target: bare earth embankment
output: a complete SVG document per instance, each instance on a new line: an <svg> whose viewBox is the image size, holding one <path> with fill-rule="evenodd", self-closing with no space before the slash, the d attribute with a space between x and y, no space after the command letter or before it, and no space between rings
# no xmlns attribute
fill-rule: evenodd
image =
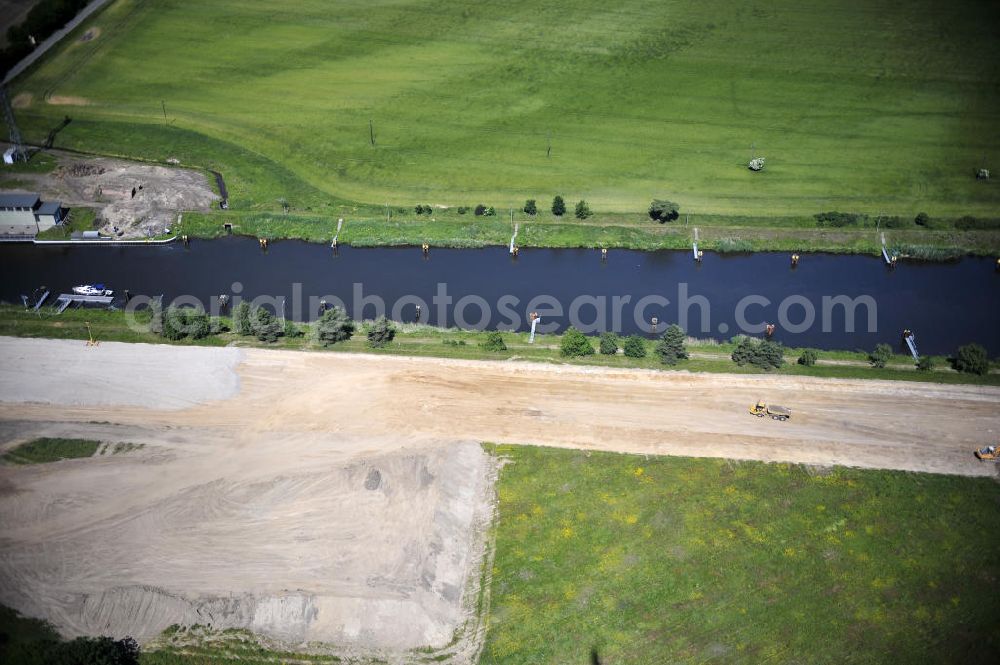
<svg viewBox="0 0 1000 665"><path fill-rule="evenodd" d="M0 602L51 621L67 634L108 632L150 638L173 622L246 627L292 645L315 640L360 648L402 649L447 643L471 615L494 470L477 441L520 442L644 453L726 457L978 475L996 474L996 467L976 462L971 450L1000 433L1000 388L759 376L696 375L526 364L414 359L384 356L106 344L91 350L81 342L1 339L0 428L6 447L31 437L68 435L147 444L135 453L28 467L0 467ZM786 424L751 417L746 407L761 396L793 408L794 417Z"/></svg>

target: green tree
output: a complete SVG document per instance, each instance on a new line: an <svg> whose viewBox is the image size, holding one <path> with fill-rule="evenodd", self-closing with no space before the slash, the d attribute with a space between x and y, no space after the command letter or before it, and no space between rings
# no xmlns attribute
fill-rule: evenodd
<svg viewBox="0 0 1000 665"><path fill-rule="evenodd" d="M925 212L919 212L916 216L914 220L916 225L926 227L929 223L930 219L928 214Z"/></svg>
<svg viewBox="0 0 1000 665"><path fill-rule="evenodd" d="M185 315L184 311L178 307L170 306L163 314L162 336L167 339L175 341L183 339L187 335Z"/></svg>
<svg viewBox="0 0 1000 665"><path fill-rule="evenodd" d="M283 325L270 311L262 307L255 307L250 314L250 320L253 333L260 341L268 343L274 343L283 333Z"/></svg>
<svg viewBox="0 0 1000 665"><path fill-rule="evenodd" d="M491 331L486 333L484 340L480 345L483 350L491 352L502 352L508 350L501 334L497 331Z"/></svg>
<svg viewBox="0 0 1000 665"><path fill-rule="evenodd" d="M574 327L570 327L563 335L561 341L560 354L565 357L579 357L593 355L594 350L586 336Z"/></svg>
<svg viewBox="0 0 1000 665"><path fill-rule="evenodd" d="M804 349L798 359L797 364L810 367L815 365L818 358L818 353L813 349Z"/></svg>
<svg viewBox="0 0 1000 665"><path fill-rule="evenodd" d="M989 363L987 353L984 347L975 343L971 343L959 347L953 362L954 369L960 372L981 375L986 375L989 371Z"/></svg>
<svg viewBox="0 0 1000 665"><path fill-rule="evenodd" d="M650 205L648 212L650 218L661 223L678 219L679 215L679 204L665 200L653 200Z"/></svg>
<svg viewBox="0 0 1000 665"><path fill-rule="evenodd" d="M602 355L616 355L619 347L618 348L619 338L614 332L605 332L600 336L599 345L599 350Z"/></svg>
<svg viewBox="0 0 1000 665"><path fill-rule="evenodd" d="M286 338L298 338L304 336L304 331L296 323L289 319L286 319L283 333Z"/></svg>
<svg viewBox="0 0 1000 665"><path fill-rule="evenodd" d="M585 219L589 217L593 214L590 209L589 206L585 200L580 200L576 205L575 210L575 214L576 218L581 219Z"/></svg>
<svg viewBox="0 0 1000 665"><path fill-rule="evenodd" d="M623 346L623 352L625 356L632 358L643 358L647 355L645 340L641 337L637 335L631 335L625 339Z"/></svg>
<svg viewBox="0 0 1000 665"><path fill-rule="evenodd" d="M235 331L238 335L247 336L254 334L250 319L251 307L247 301L242 300L235 309L233 315L233 323Z"/></svg>
<svg viewBox="0 0 1000 665"><path fill-rule="evenodd" d="M565 214L566 208L565 202L562 196L556 195L553 200L551 208L552 213L556 216L561 216Z"/></svg>
<svg viewBox="0 0 1000 665"><path fill-rule="evenodd" d="M731 357L734 362L741 366L748 364L766 370L779 368L784 364L783 347L780 343L771 341L747 337L740 337Z"/></svg>
<svg viewBox="0 0 1000 665"><path fill-rule="evenodd" d="M921 371L929 371L933 369L934 365L932 356L920 356L916 364L917 369Z"/></svg>
<svg viewBox="0 0 1000 665"><path fill-rule="evenodd" d="M892 357L893 353L891 346L884 344L878 344L873 351L868 354L868 360L873 367L878 368L884 368Z"/></svg>
<svg viewBox="0 0 1000 665"><path fill-rule="evenodd" d="M680 361L689 357L686 347L686 336L682 328L676 324L672 324L665 331L657 345L655 350L660 359L663 364L674 365Z"/></svg>
<svg viewBox="0 0 1000 665"><path fill-rule="evenodd" d="M316 323L315 328L317 340L325 346L340 342L349 340L355 331L355 324L348 316L345 309L338 307L325 310Z"/></svg>
<svg viewBox="0 0 1000 665"><path fill-rule="evenodd" d="M530 199L525 202L523 208L523 212L529 215L533 216L537 214L537 205L535 199Z"/></svg>
<svg viewBox="0 0 1000 665"><path fill-rule="evenodd" d="M382 348L389 345L394 339L396 332L395 326L382 315L370 325L367 332L367 342L370 347L375 348Z"/></svg>
<svg viewBox="0 0 1000 665"><path fill-rule="evenodd" d="M475 205L474 214L477 216L481 216L485 215L488 209L486 205L482 204Z"/></svg>

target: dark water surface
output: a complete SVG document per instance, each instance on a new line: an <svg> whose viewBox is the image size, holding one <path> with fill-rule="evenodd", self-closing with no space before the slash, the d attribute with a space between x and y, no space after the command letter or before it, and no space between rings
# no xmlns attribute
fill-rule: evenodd
<svg viewBox="0 0 1000 665"><path fill-rule="evenodd" d="M764 321L779 324L774 338L789 345L847 349L871 348L880 341L898 346L902 329L911 328L923 353L950 353L959 345L973 340L986 346L992 356L1000 354L1000 277L991 258L969 258L947 263L901 262L895 270L888 270L878 257L806 254L793 271L787 254L705 255L703 264L695 264L689 252L611 250L605 262L596 250L556 249L523 249L516 261L501 247L478 249L432 249L426 258L418 248L341 248L338 256L327 246L296 241L275 242L263 253L255 239L233 237L153 247L46 247L18 244L0 245L0 300L13 303L43 284L58 294L77 284L103 282L118 293L163 295L166 303L180 296L192 296L211 310L219 293L242 297L272 296L279 312L283 298L286 315L299 320L315 319L319 300L342 301L355 318L373 318L378 312L377 300L385 302L385 313L412 322L420 300L422 323L526 330L529 311L539 311L545 325L562 331L574 315L584 328L649 333L651 317L659 318L659 329L680 319L691 336L727 339L740 331L755 333ZM855 307L854 331L847 330L844 305L824 306L824 297L871 298ZM746 297L758 297L757 304L739 307ZM811 309L815 320L797 331Z"/></svg>

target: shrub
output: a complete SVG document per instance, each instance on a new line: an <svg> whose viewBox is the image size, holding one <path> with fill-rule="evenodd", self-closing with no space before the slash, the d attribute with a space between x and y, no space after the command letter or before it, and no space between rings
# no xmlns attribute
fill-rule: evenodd
<svg viewBox="0 0 1000 665"><path fill-rule="evenodd" d="M674 365L680 360L689 358L685 343L686 337L682 328L676 324L672 324L665 331L655 349L656 352L663 364Z"/></svg>
<svg viewBox="0 0 1000 665"><path fill-rule="evenodd" d="M566 209L565 202L562 196L556 195L553 200L551 208L553 215L557 216L561 216L565 214Z"/></svg>
<svg viewBox="0 0 1000 665"><path fill-rule="evenodd" d="M878 368L884 368L893 355L892 348L887 344L878 344L872 352L868 354L868 360L873 367Z"/></svg>
<svg viewBox="0 0 1000 665"><path fill-rule="evenodd" d="M646 349L645 340L641 337L637 335L631 335L624 340L623 347L623 352L625 356L632 358L642 358L646 356Z"/></svg>
<svg viewBox="0 0 1000 665"><path fill-rule="evenodd" d="M175 307L171 306L167 309L162 318L162 326L161 333L163 337L175 341L190 337L194 339L202 339L212 333L212 325L208 315L197 309Z"/></svg>
<svg viewBox="0 0 1000 665"><path fill-rule="evenodd" d="M989 362L985 348L978 344L970 343L959 347L953 362L953 368L960 372L979 375L986 375L989 371Z"/></svg>
<svg viewBox="0 0 1000 665"><path fill-rule="evenodd" d="M600 336L599 345L599 350L602 355L616 355L618 350L618 344L619 340L617 335L612 332L605 332Z"/></svg>
<svg viewBox="0 0 1000 665"><path fill-rule="evenodd" d="M283 335L288 338L296 338L303 337L304 333L301 328L289 319L285 320Z"/></svg>
<svg viewBox="0 0 1000 665"><path fill-rule="evenodd" d="M253 333L260 342L273 343L283 334L284 328L283 324L268 310L262 307L256 307L251 312L249 317Z"/></svg>
<svg viewBox="0 0 1000 665"><path fill-rule="evenodd" d="M576 205L575 210L575 214L576 218L581 219L585 219L589 217L593 214L585 200L580 200Z"/></svg>
<svg viewBox="0 0 1000 665"><path fill-rule="evenodd" d="M920 356L916 364L917 369L921 371L928 371L932 370L934 365L932 356Z"/></svg>
<svg viewBox="0 0 1000 665"><path fill-rule="evenodd" d="M780 343L761 339L746 337L740 337L731 356L733 361L740 366L748 364L766 370L779 368L784 364L783 347Z"/></svg>
<svg viewBox="0 0 1000 665"><path fill-rule="evenodd" d="M812 349L804 349L796 362L799 364L808 367L814 366L818 358L818 352Z"/></svg>
<svg viewBox="0 0 1000 665"><path fill-rule="evenodd" d="M573 327L570 327L562 336L560 351L561 355L567 357L579 357L593 355L594 350L586 336L581 332Z"/></svg>
<svg viewBox="0 0 1000 665"><path fill-rule="evenodd" d="M885 228L894 229L902 228L910 226L912 223L898 216L891 216L881 220L881 226Z"/></svg>
<svg viewBox="0 0 1000 665"><path fill-rule="evenodd" d="M375 348L383 348L392 342L396 333L396 329L394 325L383 316L381 316L370 325L367 332L367 342L370 347Z"/></svg>
<svg viewBox="0 0 1000 665"><path fill-rule="evenodd" d="M971 216L965 216L955 221L955 227L960 230L989 230L1000 229L1000 219L982 219Z"/></svg>
<svg viewBox="0 0 1000 665"><path fill-rule="evenodd" d="M345 310L339 307L334 307L323 312L321 316L315 325L315 333L318 341L325 346L350 339L355 331L355 324L348 316Z"/></svg>
<svg viewBox="0 0 1000 665"><path fill-rule="evenodd" d="M930 219L926 212L919 212L916 216L914 220L915 224L919 226L928 226Z"/></svg>
<svg viewBox="0 0 1000 665"><path fill-rule="evenodd" d="M822 227L840 227L857 225L859 221L865 218L865 216L853 213L833 212L825 212L814 215L817 221L817 226Z"/></svg>
<svg viewBox="0 0 1000 665"><path fill-rule="evenodd" d="M477 216L482 216L487 212L487 207L483 204L479 204L475 206L474 213Z"/></svg>
<svg viewBox="0 0 1000 665"><path fill-rule="evenodd" d="M661 223L678 219L679 215L679 204L665 200L653 200L650 205L648 212L650 218Z"/></svg>
<svg viewBox="0 0 1000 665"><path fill-rule="evenodd" d="M501 334L497 331L490 331L492 332L487 332L484 341L479 346L484 350L490 352L502 352L508 350Z"/></svg>
<svg viewBox="0 0 1000 665"><path fill-rule="evenodd" d="M523 208L523 212L529 215L533 216L537 214L537 205L535 199L530 199L525 202Z"/></svg>
<svg viewBox="0 0 1000 665"><path fill-rule="evenodd" d="M250 320L250 315L251 309L249 303L244 300L238 304L234 311L233 318L234 326L236 333L242 336L248 336L253 334L253 331Z"/></svg>
<svg viewBox="0 0 1000 665"><path fill-rule="evenodd" d="M467 206L459 206L457 209L458 214L459 214L463 215L467 213L469 209Z"/></svg>
<svg viewBox="0 0 1000 665"><path fill-rule="evenodd" d="M419 215L423 214L424 210L423 204L419 204L415 206L414 210L417 215Z"/></svg>
<svg viewBox="0 0 1000 665"><path fill-rule="evenodd" d="M163 330L163 316L162 305L159 299L153 300L150 305L151 317L149 325L150 332L156 334L162 334Z"/></svg>

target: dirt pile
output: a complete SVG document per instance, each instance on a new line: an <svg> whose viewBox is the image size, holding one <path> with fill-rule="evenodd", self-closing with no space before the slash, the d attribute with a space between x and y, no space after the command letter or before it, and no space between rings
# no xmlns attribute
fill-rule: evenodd
<svg viewBox="0 0 1000 665"><path fill-rule="evenodd" d="M66 635L107 634L150 640L172 624L248 629L288 645L319 642L366 649L400 650L449 644L470 613L488 519L492 461L476 442L454 443L374 455L344 454L373 444L385 450L385 442L343 440L330 436L253 438L218 431L207 441L200 436L165 436L130 456L106 456L33 467L0 469L0 480L10 489L0 496L0 602L27 614L47 618ZM148 443L141 432L131 432L128 438Z"/></svg>

